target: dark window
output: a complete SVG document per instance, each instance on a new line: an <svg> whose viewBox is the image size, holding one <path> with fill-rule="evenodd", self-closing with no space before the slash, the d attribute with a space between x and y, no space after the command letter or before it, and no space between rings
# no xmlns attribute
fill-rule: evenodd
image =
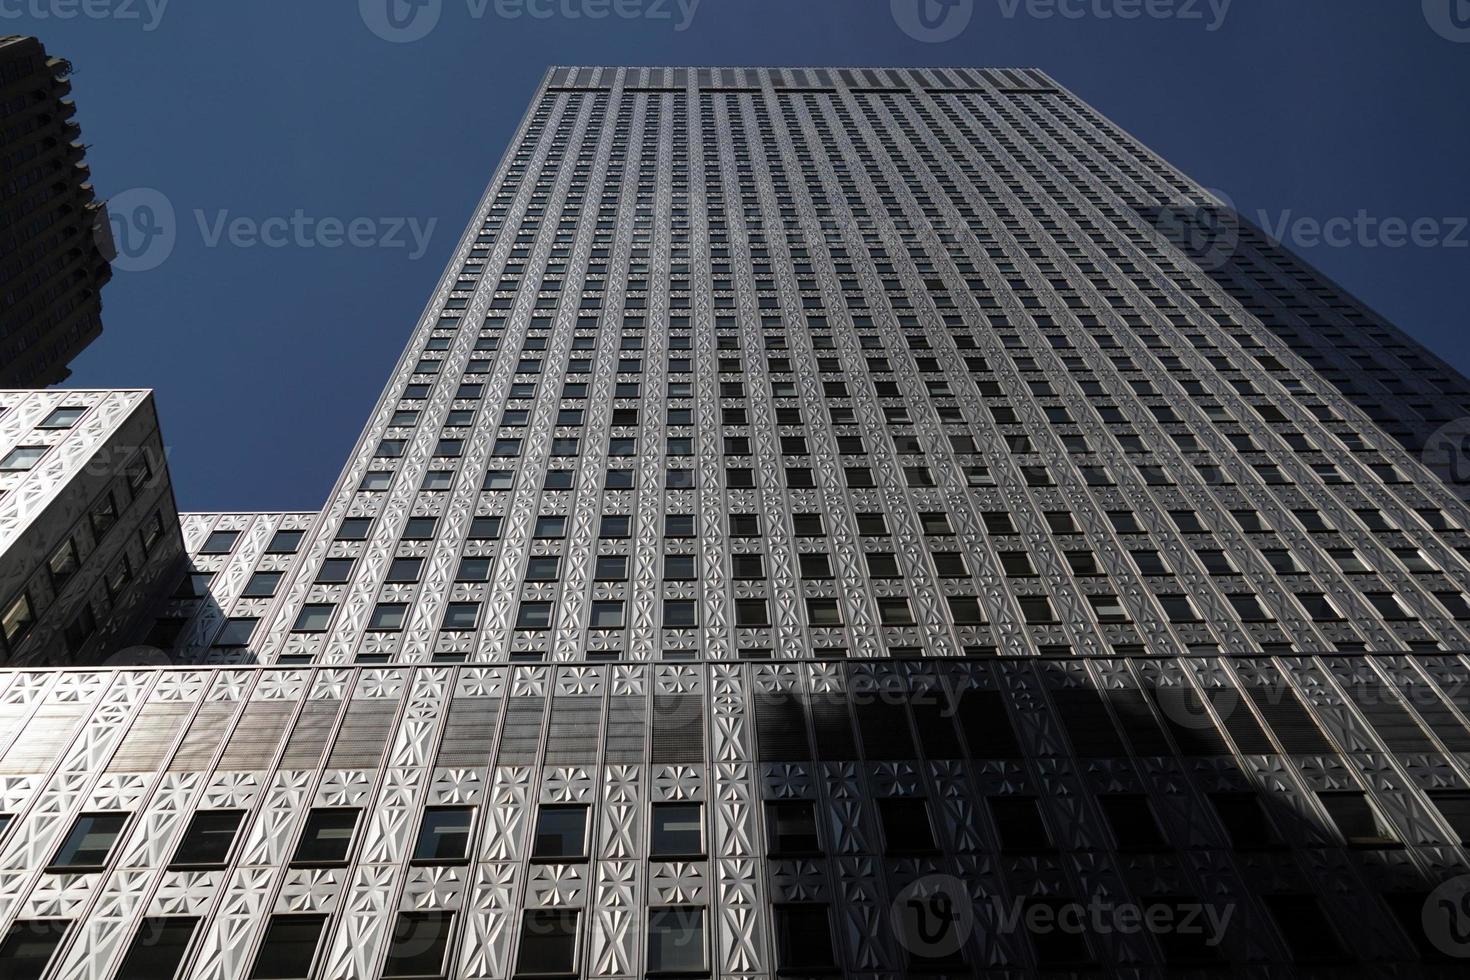
<svg viewBox="0 0 1470 980"><path fill-rule="evenodd" d="M390 565L386 581L396 583L408 583L417 582L420 578L423 562L423 558L407 557L393 559Z"/></svg>
<svg viewBox="0 0 1470 980"><path fill-rule="evenodd" d="M1454 832L1454 837L1460 844L1470 844L1470 791L1462 790L1431 790L1427 795ZM1 833L4 826L0 826Z"/></svg>
<svg viewBox="0 0 1470 980"><path fill-rule="evenodd" d="M312 975L312 965L327 918L325 915L279 915L271 917L249 980L304 980Z"/></svg>
<svg viewBox="0 0 1470 980"><path fill-rule="evenodd" d="M267 548L267 553L274 554L286 554L295 553L299 548L305 532L300 530L279 530L274 534Z"/></svg>
<svg viewBox="0 0 1470 980"><path fill-rule="evenodd" d="M774 910L776 937L777 971L783 975L829 972L836 972L838 964L834 953L829 906L812 904L775 905Z"/></svg>
<svg viewBox="0 0 1470 980"><path fill-rule="evenodd" d="M1089 966L1094 962L1085 939L1085 932L1075 930L1075 923L1080 915L1085 923L1086 910L1078 910L1078 903L1060 899L1031 897L1024 902L1022 922L1034 925L1030 931L1039 966L1045 969Z"/></svg>
<svg viewBox="0 0 1470 980"><path fill-rule="evenodd" d="M705 934L705 909L696 907L650 908L649 915L647 976L665 975L696 976L708 973Z"/></svg>
<svg viewBox="0 0 1470 980"><path fill-rule="evenodd" d="M472 630L477 628L480 609L480 604L476 602L454 602L447 604L441 628L445 630Z"/></svg>
<svg viewBox="0 0 1470 980"><path fill-rule="evenodd" d="M47 870L74 873L100 870L104 867L117 840L128 819L127 813L111 812L80 815L50 863Z"/></svg>
<svg viewBox="0 0 1470 980"><path fill-rule="evenodd" d="M341 584L349 581L354 560L350 558L328 558L323 561L315 581L320 584Z"/></svg>
<svg viewBox="0 0 1470 980"><path fill-rule="evenodd" d="M182 868L222 867L227 863L244 814L242 810L202 810L195 813L184 835L175 851L170 868Z"/></svg>
<svg viewBox="0 0 1470 980"><path fill-rule="evenodd" d="M1263 901L1284 943L1297 963L1335 962L1344 958L1343 946L1339 937L1316 897L1309 894L1280 894L1264 896Z"/></svg>
<svg viewBox="0 0 1470 980"><path fill-rule="evenodd" d="M578 912L556 909L535 909L524 912L519 950L514 977L576 977L578 923Z"/></svg>
<svg viewBox="0 0 1470 980"><path fill-rule="evenodd" d="M663 626L672 629L689 628L697 625L695 601L691 600L665 599L663 607Z"/></svg>
<svg viewBox="0 0 1470 980"><path fill-rule="evenodd" d="M542 806L538 814L532 858L536 860L555 861L581 861L586 859L586 845L588 814L588 807L580 805Z"/></svg>
<svg viewBox="0 0 1470 980"><path fill-rule="evenodd" d="M293 625L293 632L325 632L330 622L335 607L330 604L308 604L303 606Z"/></svg>
<svg viewBox="0 0 1470 980"><path fill-rule="evenodd" d="M463 860L467 855L474 810L470 807L429 807L425 812L419 831L413 856L414 861L426 863L447 863Z"/></svg>
<svg viewBox="0 0 1470 980"><path fill-rule="evenodd" d="M536 630L549 629L552 616L552 602L524 601L520 605L515 628L523 630Z"/></svg>
<svg viewBox="0 0 1470 980"><path fill-rule="evenodd" d="M349 808L318 808L309 812L292 860L292 865L326 865L346 863L351 847L359 817L359 810Z"/></svg>
<svg viewBox="0 0 1470 980"><path fill-rule="evenodd" d="M62 920L20 920L13 923L0 943L0 965L4 966L6 980L38 980L43 975L70 928L71 922Z"/></svg>
<svg viewBox="0 0 1470 980"><path fill-rule="evenodd" d="M227 619L213 645L222 647L243 646L248 644L259 620L252 617L238 617Z"/></svg>
<svg viewBox="0 0 1470 980"><path fill-rule="evenodd" d="M887 851L892 854L912 854L929 853L936 850L934 833L926 800L919 798L882 798L877 802Z"/></svg>
<svg viewBox="0 0 1470 980"><path fill-rule="evenodd" d="M815 814L814 803L807 801L782 801L767 803L767 822L768 850L771 857L806 856L820 854L822 850Z"/></svg>
<svg viewBox="0 0 1470 980"><path fill-rule="evenodd" d="M114 980L169 980L177 976L196 932L199 919L190 917L147 917L142 920L135 934L125 959Z"/></svg>
<svg viewBox="0 0 1470 980"><path fill-rule="evenodd" d="M216 531L209 534L199 551L200 555L219 555L228 554L233 548L240 532L236 531Z"/></svg>
<svg viewBox="0 0 1470 980"><path fill-rule="evenodd" d="M1157 850L1166 848L1167 844L1147 796L1140 794L1103 794L1099 799L1101 807L1112 829L1114 838L1121 850Z"/></svg>
<svg viewBox="0 0 1470 980"><path fill-rule="evenodd" d="M1397 840L1392 827L1382 816L1362 792L1322 792L1318 795L1334 823L1349 845L1360 847L1375 847L1396 844Z"/></svg>
<svg viewBox="0 0 1470 980"><path fill-rule="evenodd" d="M439 977L444 975L446 956L453 923L453 913L442 911L402 912L398 915L390 940L385 966L381 976L385 978Z"/></svg>
<svg viewBox="0 0 1470 980"><path fill-rule="evenodd" d="M275 594L284 573L279 571L255 572L248 581L242 593L243 597L271 597Z"/></svg>
<svg viewBox="0 0 1470 980"><path fill-rule="evenodd" d="M1280 838L1256 793L1213 793L1208 796L1226 832L1232 847L1243 850L1269 848L1279 846Z"/></svg>
<svg viewBox="0 0 1470 980"><path fill-rule="evenodd" d="M702 805L698 803L657 803L652 806L650 842L650 858L685 858L702 856L704 852Z"/></svg>
<svg viewBox="0 0 1470 980"><path fill-rule="evenodd" d="M1021 853L1052 850L1053 845L1037 801L1034 797L1022 796L999 796L988 798L989 807L997 829L1002 850Z"/></svg>

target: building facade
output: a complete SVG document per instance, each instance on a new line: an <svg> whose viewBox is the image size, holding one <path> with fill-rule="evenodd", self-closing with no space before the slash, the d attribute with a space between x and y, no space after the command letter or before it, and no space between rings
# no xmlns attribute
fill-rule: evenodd
<svg viewBox="0 0 1470 980"><path fill-rule="evenodd" d="M0 36L0 206L0 388L34 388L59 383L69 375L68 363L101 333L101 289L110 279L113 241L105 207L95 200L70 94L70 62L49 55L35 37Z"/></svg>
<svg viewBox="0 0 1470 980"><path fill-rule="evenodd" d="M38 977L722 977L1058 975L1455 975L1470 947L1469 509L1419 454L1467 409L1467 382L1442 361L1270 242L1051 78L1032 70L555 68L547 74L323 510L313 514L184 514L181 536L193 567L135 637L176 667L0 672L0 962Z"/></svg>

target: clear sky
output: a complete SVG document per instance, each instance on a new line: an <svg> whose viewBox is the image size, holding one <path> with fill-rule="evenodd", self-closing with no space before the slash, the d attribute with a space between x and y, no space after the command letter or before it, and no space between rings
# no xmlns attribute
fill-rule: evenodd
<svg viewBox="0 0 1470 980"><path fill-rule="evenodd" d="M1470 111L1470 0L921 0L850 0L396 0L393 20L384 0L0 0L0 33L32 33L75 64L75 100L98 193L127 203L129 216L170 232L126 262L104 293L104 334L75 364L75 386L156 388L179 502L184 510L316 509L323 501L547 64L1040 66L1184 170L1270 228L1288 220L1288 244L1464 371L1470 367L1461 291L1470 275ZM1419 223L1419 244L1400 243L1391 219Z"/></svg>

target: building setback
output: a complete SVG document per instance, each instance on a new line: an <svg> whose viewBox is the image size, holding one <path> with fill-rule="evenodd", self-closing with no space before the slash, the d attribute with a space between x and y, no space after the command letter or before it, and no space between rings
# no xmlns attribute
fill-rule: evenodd
<svg viewBox="0 0 1470 980"><path fill-rule="evenodd" d="M189 573L136 636L176 667L0 670L0 965L48 977L849 977L1090 975L1456 975L1469 946L1470 681L1470 508L1416 457L1440 425L1466 412L1464 378L1264 237L1053 80L1036 70L555 68L547 74L330 497L319 514L183 514ZM36 645L29 663L69 663Z"/></svg>
<svg viewBox="0 0 1470 980"><path fill-rule="evenodd" d="M0 36L0 215L0 388L37 388L61 382L70 374L68 363L102 332L100 290L110 279L114 245L104 205L96 202L70 95L71 63L49 55L36 37Z"/></svg>

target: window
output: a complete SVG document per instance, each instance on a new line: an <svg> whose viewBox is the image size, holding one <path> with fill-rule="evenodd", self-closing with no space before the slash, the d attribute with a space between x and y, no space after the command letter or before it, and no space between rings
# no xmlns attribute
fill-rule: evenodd
<svg viewBox="0 0 1470 980"><path fill-rule="evenodd" d="M119 812L80 814L47 868L50 872L81 873L100 871L106 864L113 847L127 822L128 814Z"/></svg>
<svg viewBox="0 0 1470 980"><path fill-rule="evenodd" d="M1160 604L1170 622L1180 623L1195 622L1199 620L1199 616L1190 598L1184 595L1160 595L1159 600Z"/></svg>
<svg viewBox="0 0 1470 980"><path fill-rule="evenodd" d="M1092 595L1087 597L1089 604L1100 622L1105 624L1130 622L1129 614L1117 596L1109 595Z"/></svg>
<svg viewBox="0 0 1470 980"><path fill-rule="evenodd" d="M1321 593L1298 593L1297 598L1313 621L1322 622L1340 621L1343 617L1329 597Z"/></svg>
<svg viewBox="0 0 1470 980"><path fill-rule="evenodd" d="M46 971L53 957L65 938L71 926L70 921L54 920L19 920L13 923L0 942L0 964L4 964L7 980L38 980Z"/></svg>
<svg viewBox="0 0 1470 980"><path fill-rule="evenodd" d="M337 540L350 541L366 540L369 534L371 523L371 518L344 518L337 535Z"/></svg>
<svg viewBox="0 0 1470 980"><path fill-rule="evenodd" d="M172 858L170 868L217 868L226 866L244 814L243 810L202 810L195 813Z"/></svg>
<svg viewBox="0 0 1470 980"><path fill-rule="evenodd" d="M551 624L553 606L551 602L531 601L524 601L520 604L515 628L522 630L540 630L549 629Z"/></svg>
<svg viewBox="0 0 1470 980"><path fill-rule="evenodd" d="M283 530L276 531L266 549L268 554L292 554L298 550L306 532L299 530Z"/></svg>
<svg viewBox="0 0 1470 980"><path fill-rule="evenodd" d="M1044 596L1022 596L1017 598L1023 615L1027 623L1033 625L1050 624L1057 621L1049 599Z"/></svg>
<svg viewBox="0 0 1470 980"><path fill-rule="evenodd" d="M489 491L512 489L513 484L513 472L504 470L489 470L485 475L482 485L482 490Z"/></svg>
<svg viewBox="0 0 1470 980"><path fill-rule="evenodd" d="M1160 850L1166 848L1167 844L1147 796L1140 794L1105 794L1099 797L1099 802L1120 850L1126 851L1135 850L1143 851Z"/></svg>
<svg viewBox="0 0 1470 980"><path fill-rule="evenodd" d="M777 970L780 975L839 972L834 950L829 906L817 904L774 905Z"/></svg>
<svg viewBox="0 0 1470 980"><path fill-rule="evenodd" d="M480 606L479 602L452 602L447 604L441 629L446 630L473 630L477 628ZM549 624L549 603L547 603L548 609L548 626ZM524 613L525 606L530 604L523 604L522 610Z"/></svg>
<svg viewBox="0 0 1470 980"><path fill-rule="evenodd" d="M649 915L647 975L700 975L708 972L705 936L705 909L696 907L650 908Z"/></svg>
<svg viewBox="0 0 1470 980"><path fill-rule="evenodd" d="M559 575L560 565L560 556L536 556L529 558L525 577L527 581L543 582L548 581L556 581Z"/></svg>
<svg viewBox="0 0 1470 980"><path fill-rule="evenodd" d="M1280 845L1280 839L1257 795L1253 793L1211 793L1209 798L1233 848L1243 850L1271 848Z"/></svg>
<svg viewBox="0 0 1470 980"><path fill-rule="evenodd" d="M1406 620L1415 618L1399 596L1392 593L1366 593L1364 597L1385 620Z"/></svg>
<svg viewBox="0 0 1470 980"><path fill-rule="evenodd" d="M736 623L737 627L755 628L769 626L769 620L767 603L765 599L754 598L750 599L737 599L735 603Z"/></svg>
<svg viewBox="0 0 1470 980"><path fill-rule="evenodd" d="M123 963L113 980L168 980L177 976L190 947L200 919L189 917L147 917L140 922Z"/></svg>
<svg viewBox="0 0 1470 980"><path fill-rule="evenodd" d="M76 548L73 540L69 539L49 558L47 564L53 589L58 593L75 573L79 565Z"/></svg>
<svg viewBox="0 0 1470 980"><path fill-rule="evenodd" d="M816 821L814 805L811 801L780 801L767 804L766 817L768 852L773 857L811 856L821 854L822 850Z"/></svg>
<svg viewBox="0 0 1470 980"><path fill-rule="evenodd" d="M1313 894L1278 894L1263 896L1263 901L1285 945L1297 963L1333 962L1343 958L1343 947L1336 931Z"/></svg>
<svg viewBox="0 0 1470 980"><path fill-rule="evenodd" d="M541 807L538 815L531 859L542 861L585 861L587 828L589 809L582 805L550 805Z"/></svg>
<svg viewBox="0 0 1470 980"><path fill-rule="evenodd" d="M426 810L420 826L413 855L414 862L429 864L441 864L461 861L466 858L469 844L474 810L470 807L431 807Z"/></svg>
<svg viewBox="0 0 1470 980"><path fill-rule="evenodd" d="M596 560L594 576L597 581L625 581L628 576L628 557L623 555L599 555Z"/></svg>
<svg viewBox="0 0 1470 980"><path fill-rule="evenodd" d="M1462 844L1470 843L1470 790L1430 790L1427 794L1434 806L1453 831L1452 839ZM3 825L0 825L0 833L3 833Z"/></svg>
<svg viewBox="0 0 1470 980"><path fill-rule="evenodd" d="M63 406L54 410L39 424L38 429L71 429L87 410L87 407L75 406Z"/></svg>
<svg viewBox="0 0 1470 980"><path fill-rule="evenodd" d="M995 796L988 799L989 808L995 823L1002 850L1015 853L1026 853L1052 850L1053 845L1036 798L1027 796Z"/></svg>
<svg viewBox="0 0 1470 980"><path fill-rule="evenodd" d="M403 558L395 558L391 563L385 580L392 583L408 583L417 582L420 578L423 562L423 558L405 557Z"/></svg>
<svg viewBox="0 0 1470 980"><path fill-rule="evenodd" d="M841 606L836 598L807 597L806 602L807 616L809 624L815 627L833 627L842 625Z"/></svg>
<svg viewBox="0 0 1470 980"><path fill-rule="evenodd" d="M309 811L291 863L295 865L324 865L345 864L350 851L359 817L360 810L348 808L319 808Z"/></svg>
<svg viewBox="0 0 1470 980"><path fill-rule="evenodd" d="M887 853L892 854L916 854L929 853L937 850L926 800L921 798L894 798L879 799L878 807Z"/></svg>
<svg viewBox="0 0 1470 980"><path fill-rule="evenodd" d="M473 518L468 535L468 540L491 540L500 538L502 522L503 518L492 516L482 516Z"/></svg>
<svg viewBox="0 0 1470 980"><path fill-rule="evenodd" d="M803 553L798 556L801 579L818 580L833 578L829 554L824 553Z"/></svg>
<svg viewBox="0 0 1470 980"><path fill-rule="evenodd" d="M314 633L325 632L330 622L335 607L330 604L308 604L303 606L293 626L293 631L298 632Z"/></svg>
<svg viewBox="0 0 1470 980"><path fill-rule="evenodd" d="M433 517L424 517L410 517L406 522L402 536L403 540L428 540L433 538L437 520Z"/></svg>
<svg viewBox="0 0 1470 980"><path fill-rule="evenodd" d="M227 620L214 641L214 646L221 647L239 647L248 645L259 620L253 617L234 617Z"/></svg>
<svg viewBox="0 0 1470 980"><path fill-rule="evenodd" d="M578 913L572 910L552 909L530 909L523 916L519 950L514 977L576 977L578 953Z"/></svg>
<svg viewBox="0 0 1470 980"><path fill-rule="evenodd" d="M675 629L690 628L697 625L696 612L696 606L694 600L665 599L663 609L663 624L665 628Z"/></svg>
<svg viewBox="0 0 1470 980"><path fill-rule="evenodd" d="M1350 846L1359 847L1381 847L1399 843L1391 824L1386 821L1363 793L1350 791L1332 791L1317 794L1334 824Z"/></svg>
<svg viewBox="0 0 1470 980"><path fill-rule="evenodd" d="M327 918L325 915L275 915L270 920L248 980L304 980L312 975L312 966Z"/></svg>
<svg viewBox="0 0 1470 980"><path fill-rule="evenodd" d="M1271 617L1262 605L1258 597L1253 594L1236 594L1226 597L1239 617L1245 622L1256 622L1269 621Z"/></svg>
<svg viewBox="0 0 1470 980"><path fill-rule="evenodd" d="M354 560L350 558L328 558L323 561L315 581L319 584L343 584L349 581Z"/></svg>
<svg viewBox="0 0 1470 980"><path fill-rule="evenodd" d="M566 528L566 517L558 515L538 516L535 526L535 537L543 539L552 539L564 537Z"/></svg>
<svg viewBox="0 0 1470 980"><path fill-rule="evenodd" d="M690 858L703 856L704 850L702 807L701 803L657 803L652 806L649 856L655 858Z"/></svg>
<svg viewBox="0 0 1470 980"><path fill-rule="evenodd" d="M381 977L385 980L393 978L439 977L444 975L445 962L453 921L453 913L444 911L399 912L390 939L385 965Z"/></svg>
<svg viewBox="0 0 1470 980"><path fill-rule="evenodd" d="M604 600L592 602L590 610L589 629L621 629L624 625L624 603L620 600Z"/></svg>
<svg viewBox="0 0 1470 980"><path fill-rule="evenodd" d="M13 645L19 642L29 631L36 621L28 596L22 593L0 614L0 634L6 644Z"/></svg>
<svg viewBox="0 0 1470 980"><path fill-rule="evenodd" d="M277 571L255 572L247 582L242 594L246 598L267 597L274 596L283 576L282 572Z"/></svg>
<svg viewBox="0 0 1470 980"><path fill-rule="evenodd" d="M200 555L221 555L230 553L239 537L239 531L216 531L209 534L199 551Z"/></svg>
<svg viewBox="0 0 1470 980"><path fill-rule="evenodd" d="M366 627L370 631L392 632L402 630L404 626L409 605L402 603L377 603L373 609Z"/></svg>
<svg viewBox="0 0 1470 980"><path fill-rule="evenodd" d="M31 470L44 455L48 447L44 446L19 446L0 458L0 472L21 472Z"/></svg>
<svg viewBox="0 0 1470 980"><path fill-rule="evenodd" d="M908 599L899 597L890 597L877 599L880 624L890 626L898 626L913 625L914 620Z"/></svg>

